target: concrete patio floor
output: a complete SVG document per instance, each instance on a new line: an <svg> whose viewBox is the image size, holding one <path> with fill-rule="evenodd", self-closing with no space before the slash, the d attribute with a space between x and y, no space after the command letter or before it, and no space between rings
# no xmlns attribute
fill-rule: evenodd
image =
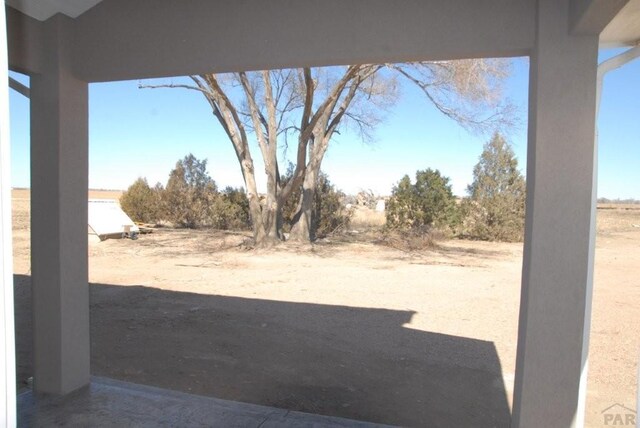
<svg viewBox="0 0 640 428"><path fill-rule="evenodd" d="M311 414L188 394L169 390L123 382L105 378L93 377L90 385L65 397L35 397L31 391L24 392L18 396L18 426L29 427L47 427L58 426L81 427L176 427L305 427L382 427L383 425L374 424L346 419Z"/></svg>

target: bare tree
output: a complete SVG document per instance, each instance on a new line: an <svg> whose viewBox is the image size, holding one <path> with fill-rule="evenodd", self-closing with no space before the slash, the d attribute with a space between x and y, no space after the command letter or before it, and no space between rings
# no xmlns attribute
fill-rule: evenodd
<svg viewBox="0 0 640 428"><path fill-rule="evenodd" d="M199 91L209 103L213 113L232 143L241 168L249 201L255 245L264 246L283 240L281 209L297 188L302 190L290 238L305 241L313 239L311 215L318 176L324 156L332 140L341 127L352 126L364 140L369 139L374 128L384 118L384 113L398 99L398 79L403 78L417 86L438 110L470 131L490 131L510 125L513 113L508 103L502 103L502 84L509 71L509 61L497 59L425 62L402 64L369 64L327 68L311 68L235 73L231 75L205 74L191 77L193 84L140 85L145 88L183 88ZM261 202L257 189L254 162L250 152L250 135L257 143L264 163L267 186L266 199ZM292 178L281 184L278 163L279 149L286 149L293 138L296 142L295 168Z"/></svg>

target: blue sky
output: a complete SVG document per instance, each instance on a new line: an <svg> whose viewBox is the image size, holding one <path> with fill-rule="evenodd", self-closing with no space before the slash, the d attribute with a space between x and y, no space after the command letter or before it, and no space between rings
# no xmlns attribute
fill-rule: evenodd
<svg viewBox="0 0 640 428"><path fill-rule="evenodd" d="M157 182L166 183L169 172L178 160L190 152L200 159L207 158L209 173L220 186L242 186L242 178L232 147L211 112L210 108L202 96L196 92L176 89L138 89L138 81L90 84L90 137L89 182L91 188L124 189L139 176L146 177L151 185ZM464 196L466 187L472 179L472 170L482 150L482 145L491 136L471 135L435 110L416 89L406 85L398 102L375 132L375 142L368 144L361 143L354 134L343 133L333 141L325 157L323 168L335 185L350 194L369 188L379 194L389 194L393 185L405 174L413 175L417 169L436 168L451 179L454 193ZM610 74L605 81L599 120L599 197L640 199L640 59ZM10 99L11 116L12 186L29 187L29 103L24 97L11 90ZM522 124L507 136L512 145L524 174L526 162L526 131L528 80L528 60L524 58L513 59L513 72L507 84L506 94L518 108ZM601 52L601 59L611 56L615 51ZM259 151L253 151L254 161L259 162ZM24 77L11 74L27 83Z"/></svg>

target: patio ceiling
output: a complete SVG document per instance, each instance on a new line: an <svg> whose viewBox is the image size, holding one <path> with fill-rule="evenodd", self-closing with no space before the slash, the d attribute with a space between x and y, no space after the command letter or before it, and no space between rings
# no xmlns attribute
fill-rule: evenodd
<svg viewBox="0 0 640 428"><path fill-rule="evenodd" d="M637 45L640 41L640 0L630 0L605 28L600 37L602 47L615 47ZM59 12L74 19L104 0L6 0L6 4L39 21L45 21Z"/></svg>
<svg viewBox="0 0 640 428"><path fill-rule="evenodd" d="M637 45L640 41L640 0L630 0L620 12L608 25L601 34L600 38L601 46L606 47L624 46Z"/></svg>
<svg viewBox="0 0 640 428"><path fill-rule="evenodd" d="M103 0L6 0L6 4L18 10L27 15L40 21L45 21L57 13L61 13L70 17L75 18L101 2Z"/></svg>

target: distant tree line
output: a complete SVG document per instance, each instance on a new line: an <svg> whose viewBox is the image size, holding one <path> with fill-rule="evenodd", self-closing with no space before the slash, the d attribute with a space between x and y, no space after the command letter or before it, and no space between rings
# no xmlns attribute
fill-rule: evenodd
<svg viewBox="0 0 640 428"><path fill-rule="evenodd" d="M419 237L425 245L432 243L431 236L435 234L440 235L457 236L483 240L515 242L524 240L525 200L526 192L525 180L518 168L518 163L512 149L501 135L497 133L485 145L479 161L474 167L472 184L467 187L468 196L458 201L452 193L449 177L443 177L438 170L428 169L416 172L414 183L407 174L394 187L386 208L387 232L400 232L406 241L414 241Z"/></svg>
<svg viewBox="0 0 640 428"><path fill-rule="evenodd" d="M183 159L177 162L175 167L170 173L166 188L160 182L151 188L145 178L139 178L121 195L120 202L123 209L134 221L154 224L168 222L177 227L193 228L202 227L213 227L221 229L235 229L242 230L250 227L247 200L241 188L227 187L220 192L215 182L207 173L207 161L198 159L190 154Z"/></svg>
<svg viewBox="0 0 640 428"><path fill-rule="evenodd" d="M178 161L170 173L166 188L160 182L151 188L145 178L138 178L121 196L120 203L124 211L136 222L155 224L167 222L175 227L194 228L209 227L226 230L251 230L251 222L249 201L243 188L227 187L220 191L207 171L207 160L198 160L194 155L190 154ZM342 203L345 195L334 187L324 173L320 172L317 191L315 195L312 213L312 232L314 237L322 237L348 226L350 219L350 213ZM283 207L282 229L288 232L296 220L295 216L299 209L295 204L300 198L290 199L288 206ZM280 178L285 183L293 177L294 166L290 165L286 173ZM300 192L301 188L295 191Z"/></svg>
<svg viewBox="0 0 640 428"><path fill-rule="evenodd" d="M385 239L422 248L431 245L436 237L453 236L482 240L516 242L524 239L524 227L526 186L513 150L500 134L496 133L484 146L483 151L473 171L473 181L467 188L468 197L458 199L453 195L449 178L444 176L436 169L429 168L415 172L415 181L406 175L395 185L386 206ZM207 171L207 162L190 154L177 163L170 173L166 188L159 183L152 188L143 177L135 181L120 198L121 206L136 221L146 223L169 223L175 227L195 228L210 227L221 229L250 230L252 226L249 201L243 189L230 187L220 190ZM326 174L319 172L310 218L312 239L321 238L338 231L348 230L353 211L346 205L348 198L332 184ZM279 210L281 214L277 228L287 235L299 220L301 198L297 193L304 191L304 186L294 186L294 194ZM287 171L279 177L279 182L285 186L295 177L295 166L290 163ZM269 204L268 198L262 198L260 204Z"/></svg>
<svg viewBox="0 0 640 428"><path fill-rule="evenodd" d="M640 200L634 199L633 198L627 199L620 199L618 198L614 199L610 199L603 197L597 199L597 202L603 204L640 204Z"/></svg>

